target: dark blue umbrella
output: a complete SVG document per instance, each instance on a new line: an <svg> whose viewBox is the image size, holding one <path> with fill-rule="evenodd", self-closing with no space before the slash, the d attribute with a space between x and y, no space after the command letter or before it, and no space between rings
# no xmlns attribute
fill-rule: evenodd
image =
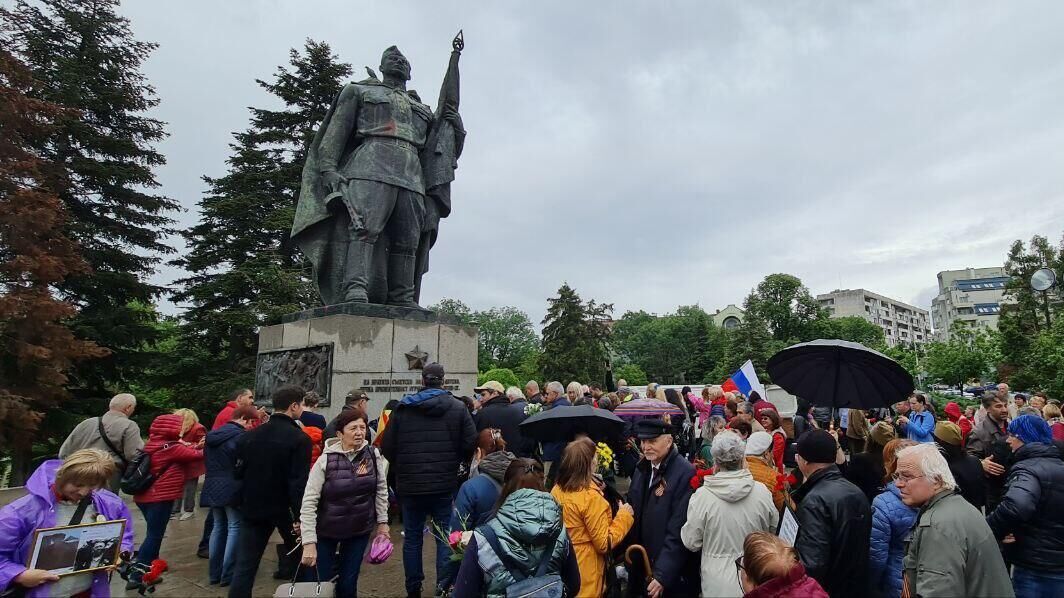
<svg viewBox="0 0 1064 598"><path fill-rule="evenodd" d="M772 356L767 363L767 369L772 381L791 394L807 400L813 405L840 408L866 409L889 406L908 397L914 389L913 377L899 364L885 355L857 343L832 339L820 339L786 348Z"/></svg>

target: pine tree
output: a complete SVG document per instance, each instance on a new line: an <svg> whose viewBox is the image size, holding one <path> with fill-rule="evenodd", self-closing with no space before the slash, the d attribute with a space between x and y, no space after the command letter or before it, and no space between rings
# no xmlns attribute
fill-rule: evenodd
<svg viewBox="0 0 1064 598"><path fill-rule="evenodd" d="M50 133L50 126L56 119L69 118L69 111L32 97L34 83L28 69L6 50L0 51L0 159L0 338L0 444L15 455L14 477L21 481L27 472L29 450L44 414L69 397L65 387L69 369L78 361L107 354L91 341L77 340L64 321L75 313L72 305L57 299L52 289L71 275L84 273L89 268L80 255L80 248L63 233L67 214L56 192L64 182L63 170L31 151Z"/></svg>
<svg viewBox="0 0 1064 598"><path fill-rule="evenodd" d="M598 304L594 300L584 303L572 288L563 283L556 298L548 299L548 311L542 323L544 327L542 340L543 352L540 358L540 368L547 379L564 382L579 381L586 384L603 380L605 376L605 363L607 356L607 343L609 336L608 321L613 308L612 304Z"/></svg>
<svg viewBox="0 0 1064 598"><path fill-rule="evenodd" d="M100 394L108 387L122 385L139 360L138 349L154 335L154 328L131 303L150 304L162 289L147 282L162 254L173 252L163 241L173 221L166 214L179 207L172 199L150 192L159 186L153 170L166 161L152 146L166 136L163 122L143 115L159 102L139 68L156 45L134 39L127 19L116 14L117 0L43 0L31 4L18 0L11 9L0 9L0 21L11 34L12 46L40 85L34 88L34 97L78 111L58 116L51 134L39 141L35 149L42 158L66 168L68 184L58 193L69 215L65 233L78 245L90 268L67 277L57 285L62 295L78 308L72 324L77 335L113 349L113 355L81 371L81 383Z"/></svg>
<svg viewBox="0 0 1064 598"><path fill-rule="evenodd" d="M192 274L177 283L180 287L173 300L190 304L183 321L182 344L188 357L176 373L189 395L224 394L230 386L249 383L254 368L258 327L279 322L281 315L311 307L318 301L307 268L289 238L307 148L331 103L352 71L349 64L340 63L327 44L307 40L302 53L291 49L289 65L279 66L272 81L257 80L258 84L285 104L283 110L252 109L250 129L235 135L227 174L219 178L204 178L210 190L200 202L200 222L182 233L190 248L186 256L173 262Z"/></svg>

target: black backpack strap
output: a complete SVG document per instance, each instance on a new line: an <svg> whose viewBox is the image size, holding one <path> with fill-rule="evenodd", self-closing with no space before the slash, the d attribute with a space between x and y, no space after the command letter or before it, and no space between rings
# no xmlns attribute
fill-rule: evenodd
<svg viewBox="0 0 1064 598"><path fill-rule="evenodd" d="M91 493L90 495L80 500L76 509L68 525L71 526L80 525L89 505L92 501Z"/></svg>
<svg viewBox="0 0 1064 598"><path fill-rule="evenodd" d="M102 440L114 455L120 459L124 469L128 464L123 453L117 449L106 434L102 420L102 416L97 418L98 420L98 430Z"/></svg>

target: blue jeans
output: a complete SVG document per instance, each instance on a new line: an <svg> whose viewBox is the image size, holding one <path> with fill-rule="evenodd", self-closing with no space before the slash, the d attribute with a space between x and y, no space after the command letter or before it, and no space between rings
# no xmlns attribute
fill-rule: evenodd
<svg viewBox="0 0 1064 598"><path fill-rule="evenodd" d="M451 552L446 538L452 507L452 494L447 494L435 495L399 496L398 501L401 508L404 529L403 560L407 592L416 592L420 590L424 578L422 557L423 537L426 520L430 518L436 525L429 525L429 532L436 540L436 571L437 579L444 579L447 575Z"/></svg>
<svg viewBox="0 0 1064 598"><path fill-rule="evenodd" d="M237 545L237 540L242 518L240 512L232 507L211 507L211 513L214 521L211 533L208 553L209 557L208 570L210 583L214 584L222 582L231 583Z"/></svg>
<svg viewBox="0 0 1064 598"><path fill-rule="evenodd" d="M343 540L336 540L319 537L317 545L318 560L317 569L319 580L328 581L339 575L336 587L336 597L341 598L353 597L357 596L357 584L362 560L372 533ZM337 548L339 548L339 558L337 558Z"/></svg>
<svg viewBox="0 0 1064 598"><path fill-rule="evenodd" d="M1013 574L1013 586L1017 598L1064 598L1064 573L1053 573L1041 572L1015 566Z"/></svg>
<svg viewBox="0 0 1064 598"><path fill-rule="evenodd" d="M136 560L140 563L149 564L159 557L161 545L169 519L174 500L148 503L136 503L141 511L145 520L145 536L137 553Z"/></svg>

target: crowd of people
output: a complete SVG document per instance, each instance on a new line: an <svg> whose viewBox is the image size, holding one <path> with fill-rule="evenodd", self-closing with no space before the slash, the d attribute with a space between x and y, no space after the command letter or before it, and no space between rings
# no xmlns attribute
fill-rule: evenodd
<svg viewBox="0 0 1064 598"><path fill-rule="evenodd" d="M1004 383L982 397L977 410L949 402L940 408L920 392L886 409L831 409L801 400L789 421L766 398L708 386L699 392L649 385L644 394L675 406L680 415L632 420L620 438L597 439L578 433L566 441L538 442L520 426L532 413L583 404L610 411L639 396L622 381L614 393L595 385L529 382L523 390L488 381L465 400L444 389L444 367L431 363L424 368L421 391L388 403L372 421L366 392L353 389L331 422L315 411L321 398L291 385L270 395L271 412L256 406L252 390L236 390L207 430L187 408L153 418L145 441L131 416L137 404L132 394L115 395L106 414L80 423L62 445L58 459L47 461L29 479L26 496L0 509L0 588L38 596L106 596L107 572L60 577L26 565L35 530L83 520L127 520L121 551L145 570L159 558L163 537L172 520L191 520L198 506L208 507L198 554L208 559L208 582L236 597L249 596L272 534L278 533L276 580L335 580L337 596L356 596L364 562L379 563L391 555L392 521L401 520L404 591L418 597L424 590L423 542L428 535L435 545L435 594L460 597L516 595L631 596L1064 596L1064 427L1059 403L1044 395L1012 394ZM116 492L134 487L133 501L144 517L143 539L134 551L131 513ZM145 583L134 570L128 588L141 588Z"/></svg>

